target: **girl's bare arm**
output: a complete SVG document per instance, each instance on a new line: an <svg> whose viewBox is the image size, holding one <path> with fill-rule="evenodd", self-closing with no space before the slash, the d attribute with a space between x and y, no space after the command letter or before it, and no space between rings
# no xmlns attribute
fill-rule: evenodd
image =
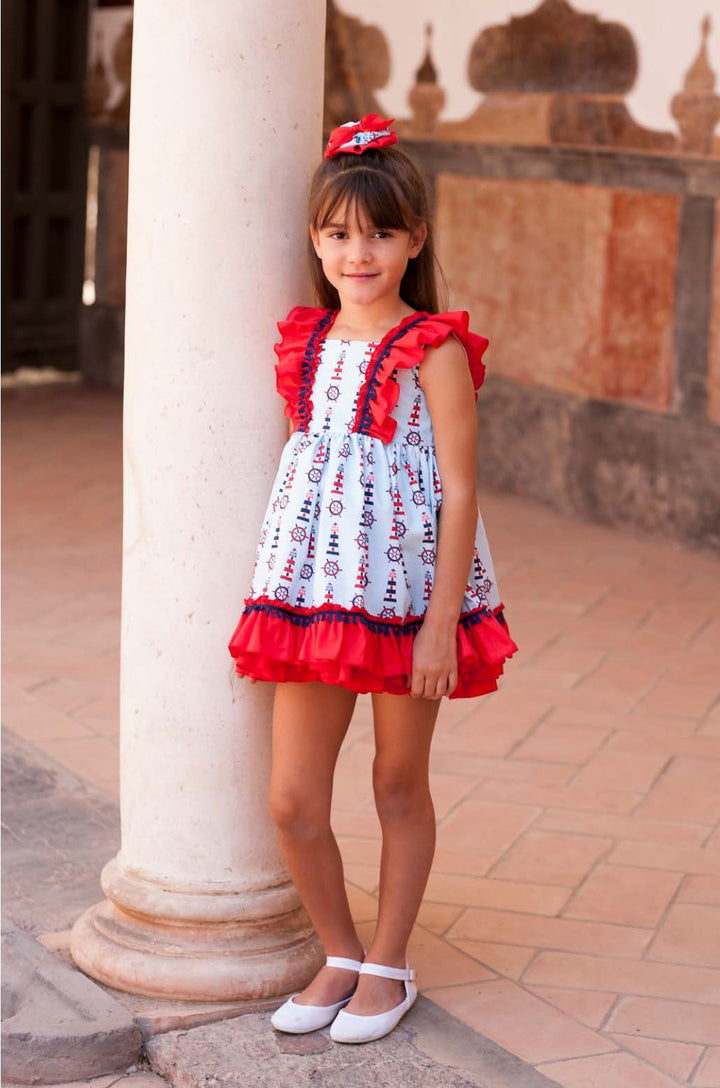
<svg viewBox="0 0 720 1088"><path fill-rule="evenodd" d="M420 369L420 384L426 396L433 426L438 467L442 484L442 502L433 590L422 627L414 642L411 694L416 697L437 698L451 694L457 685L456 631L471 565L477 519L476 466L477 424L474 393L465 352L459 342L451 338L439 347L427 352Z"/></svg>

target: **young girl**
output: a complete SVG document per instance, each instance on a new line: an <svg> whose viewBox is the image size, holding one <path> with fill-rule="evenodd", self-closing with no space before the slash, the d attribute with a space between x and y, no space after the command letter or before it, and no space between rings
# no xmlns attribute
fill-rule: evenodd
<svg viewBox="0 0 720 1088"><path fill-rule="evenodd" d="M427 880L435 845L435 821L428 781L429 750L440 700L493 692L505 661L516 649L504 624L486 540L475 502L476 420L474 391L482 384L485 339L468 331L467 313L439 313L428 195L421 175L383 119L373 115L335 130L311 185L309 205L309 257L319 308L296 307L279 327L277 382L291 426L263 526L251 592L229 647L241 676L278 683L274 702L271 808L290 873L328 955L326 964L305 990L289 999L271 1018L276 1029L297 1034L332 1024L331 1037L340 1043L378 1039L393 1029L417 997L413 971L407 966L406 949ZM346 896L341 858L329 823L334 769L359 691L372 693L376 753L373 768L374 795L383 835L377 927L366 954L357 935Z"/></svg>

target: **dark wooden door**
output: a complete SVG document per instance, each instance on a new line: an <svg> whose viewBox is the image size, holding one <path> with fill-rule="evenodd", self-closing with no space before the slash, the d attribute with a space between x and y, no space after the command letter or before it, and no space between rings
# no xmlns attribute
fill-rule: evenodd
<svg viewBox="0 0 720 1088"><path fill-rule="evenodd" d="M77 329L82 297L87 163L83 90L85 77L88 16L88 0L2 0L3 195L2 262L2 370L12 370L22 365L77 368Z"/></svg>

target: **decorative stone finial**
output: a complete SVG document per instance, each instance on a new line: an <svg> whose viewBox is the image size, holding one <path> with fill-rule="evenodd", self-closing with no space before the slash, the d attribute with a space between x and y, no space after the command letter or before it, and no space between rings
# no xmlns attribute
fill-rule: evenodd
<svg viewBox="0 0 720 1088"><path fill-rule="evenodd" d="M428 23L426 27L426 52L422 63L416 72L416 82L409 92L408 101L412 111L412 120L409 134L417 136L431 136L436 132L438 125L438 118L445 104L445 93L438 83L437 72L431 56L432 24Z"/></svg>
<svg viewBox="0 0 720 1088"><path fill-rule="evenodd" d="M437 84L437 73L431 55L431 44L433 31L432 24L428 23L425 30L426 38L426 51L424 59L421 65L416 72L416 84Z"/></svg>
<svg viewBox="0 0 720 1088"><path fill-rule="evenodd" d="M720 116L720 97L714 93L716 79L715 74L710 66L707 48L707 42L711 29L711 19L706 15L701 24L701 44L697 55L684 80L684 90L675 96L671 103L671 111L677 122L680 129L680 144L683 151L709 155L713 145L713 133Z"/></svg>
<svg viewBox="0 0 720 1088"><path fill-rule="evenodd" d="M715 74L710 66L707 48L707 42L712 26L710 16L706 14L701 24L701 44L696 58L686 75L684 83L684 90L689 93L700 94L708 94L713 92L715 88Z"/></svg>

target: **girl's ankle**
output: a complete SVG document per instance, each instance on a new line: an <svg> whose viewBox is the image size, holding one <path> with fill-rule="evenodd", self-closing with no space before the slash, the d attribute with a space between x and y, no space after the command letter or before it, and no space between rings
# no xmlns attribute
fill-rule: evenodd
<svg viewBox="0 0 720 1088"><path fill-rule="evenodd" d="M343 948L338 948L326 949L326 956L331 957L343 958L357 961L362 963L366 957L364 948L361 944L359 947L353 950L348 950L347 947Z"/></svg>
<svg viewBox="0 0 720 1088"><path fill-rule="evenodd" d="M379 964L384 966L402 969L406 968L407 964L407 952L401 954L386 952L387 953L370 951L364 957L366 962Z"/></svg>

